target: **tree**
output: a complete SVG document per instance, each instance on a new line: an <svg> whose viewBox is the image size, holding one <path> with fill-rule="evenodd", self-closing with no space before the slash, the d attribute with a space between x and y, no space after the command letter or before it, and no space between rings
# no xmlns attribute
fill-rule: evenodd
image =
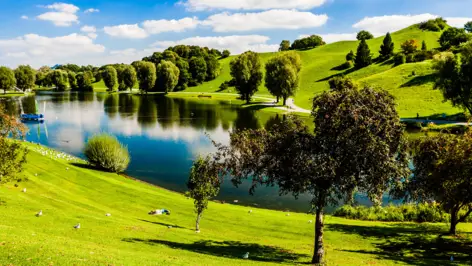
<svg viewBox="0 0 472 266"><path fill-rule="evenodd" d="M216 145L218 150L214 158L216 162L221 162L220 169L226 169L226 175L231 175L233 184L239 186L244 179L252 178L251 194L259 185L278 186L280 194L292 194L296 197L302 193L311 195L316 214L315 231L315 249L312 264L324 264L323 223L323 215L325 207L342 199L356 187L362 193L377 195L386 190L390 184L398 182L409 173L403 127L395 108L394 97L382 90L349 88L340 88L317 95L313 101L313 114L316 126L313 134L309 133L308 129L299 119L289 118L282 123L267 129L235 131L230 136L230 146Z"/></svg>
<svg viewBox="0 0 472 266"><path fill-rule="evenodd" d="M467 32L472 33L472 21L467 22L464 26L464 28Z"/></svg>
<svg viewBox="0 0 472 266"><path fill-rule="evenodd" d="M0 67L0 89L4 91L4 94L6 94L7 90L10 90L16 86L16 81L14 72L9 68L5 67L1 66L3 67Z"/></svg>
<svg viewBox="0 0 472 266"><path fill-rule="evenodd" d="M301 69L301 61L299 55L294 53L290 53L293 57L293 59L290 58L289 54L283 54L272 58L266 63L266 67L265 84L271 94L275 96L279 99L279 97L283 97L283 104L286 105L286 101L288 97L293 96L298 88L299 84L299 72ZM292 60L299 63L293 63Z"/></svg>
<svg viewBox="0 0 472 266"><path fill-rule="evenodd" d="M365 40L373 39L374 37L370 32L363 30L358 33L356 38L360 41Z"/></svg>
<svg viewBox="0 0 472 266"><path fill-rule="evenodd" d="M461 44L470 40L470 36L466 33L465 29L462 29L451 27L444 31L440 37L439 42L442 48L444 49L448 49L452 47L453 46L457 46Z"/></svg>
<svg viewBox="0 0 472 266"><path fill-rule="evenodd" d="M4 108L0 104L0 178L0 185L13 181L21 181L22 178L17 175L22 172L25 163L28 150L25 145L18 141L12 141L10 138L18 140L22 140L25 136L27 132L27 128L15 117L7 114ZM2 70L0 67L0 84L2 84Z"/></svg>
<svg viewBox="0 0 472 266"><path fill-rule="evenodd" d="M34 88L35 84L35 77L36 79L35 71L28 65L20 65L15 71L16 86L23 91L25 91L28 89Z"/></svg>
<svg viewBox="0 0 472 266"><path fill-rule="evenodd" d="M130 65L124 65L122 70L121 73L123 85L125 90L130 89L128 90L132 90L135 85L137 81L137 74L135 69Z"/></svg>
<svg viewBox="0 0 472 266"><path fill-rule="evenodd" d="M47 84L46 79L47 73L39 71L37 72L36 73L35 80L35 84L40 87L46 86Z"/></svg>
<svg viewBox="0 0 472 266"><path fill-rule="evenodd" d="M199 57L193 56L189 61L190 75L191 73L192 78L190 82L191 85L197 85L202 83L206 80L207 76L207 65L204 58L203 57Z"/></svg>
<svg viewBox="0 0 472 266"><path fill-rule="evenodd" d="M428 50L426 42L423 40L422 42L422 46L421 50L423 51L427 51Z"/></svg>
<svg viewBox="0 0 472 266"><path fill-rule="evenodd" d="M178 83L180 70L179 72L179 70L172 62L164 60L162 60L160 64L158 66L156 70L157 75L156 86L156 91L162 91L166 93L171 92L172 92Z"/></svg>
<svg viewBox="0 0 472 266"><path fill-rule="evenodd" d="M84 72L81 72L76 75L77 85L78 89L81 91L93 91L93 86L92 84L93 76L92 72L88 71Z"/></svg>
<svg viewBox="0 0 472 266"><path fill-rule="evenodd" d="M290 41L288 40L283 40L280 45L279 47L279 51L286 51L290 50Z"/></svg>
<svg viewBox="0 0 472 266"><path fill-rule="evenodd" d="M218 195L220 188L219 172L218 168L214 166L212 162L210 157L198 157L194 162L191 170L187 184L189 197L193 198L194 202L195 210L197 214L196 225L196 231L199 232L200 228L199 224L202 216L203 211L208 208L208 201L212 198Z"/></svg>
<svg viewBox="0 0 472 266"><path fill-rule="evenodd" d="M321 37L317 35L311 35L311 36L296 40L292 43L291 49L296 50L302 50L316 48L316 47L324 45L325 43Z"/></svg>
<svg viewBox="0 0 472 266"><path fill-rule="evenodd" d="M262 70L260 59L258 54L250 51L244 53L233 59L230 63L230 71L231 75L234 80L236 89L243 99L248 103L249 103L252 97L257 91L259 86L262 82L263 75Z"/></svg>
<svg viewBox="0 0 472 266"><path fill-rule="evenodd" d="M53 85L54 85L56 90L60 90L63 91L67 89L68 81L68 77L67 72L66 72L62 70L54 70L50 72L49 71L48 78Z"/></svg>
<svg viewBox="0 0 472 266"><path fill-rule="evenodd" d="M224 50L222 54L222 58L226 58L230 56L231 54L229 50Z"/></svg>
<svg viewBox="0 0 472 266"><path fill-rule="evenodd" d="M354 61L355 59L355 55L353 51L351 50L346 56L346 61Z"/></svg>
<svg viewBox="0 0 472 266"><path fill-rule="evenodd" d="M139 89L144 92L146 92L151 91L153 87L154 88L156 80L156 68L154 64L150 62L138 61L132 64L135 68L137 73L137 77L139 82Z"/></svg>
<svg viewBox="0 0 472 266"><path fill-rule="evenodd" d="M188 62L183 58L180 58L176 63L176 65L179 69L180 73L179 76L179 80L176 89L179 90L185 90L191 78L191 75L189 71L190 69Z"/></svg>
<svg viewBox="0 0 472 266"><path fill-rule="evenodd" d="M77 78L76 80L76 74L74 72L70 71L68 72L68 76L69 86L70 86L72 90L78 90L79 86L78 88Z"/></svg>
<svg viewBox="0 0 472 266"><path fill-rule="evenodd" d="M100 82L102 79L102 71L100 70L95 70L97 71L93 72L93 77L94 75L95 82Z"/></svg>
<svg viewBox="0 0 472 266"><path fill-rule="evenodd" d="M387 33L385 39L384 37L383 43L380 48L380 50L379 52L382 59L388 59L394 55L394 44L391 37L390 33Z"/></svg>
<svg viewBox="0 0 472 266"><path fill-rule="evenodd" d="M355 60L355 67L358 69L368 66L372 64L372 56L370 52L369 46L367 44L365 40L361 40L361 41L357 49L357 52Z"/></svg>
<svg viewBox="0 0 472 266"><path fill-rule="evenodd" d="M215 78L219 76L221 68L220 69L220 64L218 60L215 56L211 55L210 55L205 58L205 60L207 68L207 72L206 81L210 81L215 79Z"/></svg>
<svg viewBox="0 0 472 266"><path fill-rule="evenodd" d="M442 93L445 100L449 100L455 106L461 107L467 110L472 114L472 58L465 56L460 60L458 56L455 56L451 53L447 53L433 59L433 67L436 72L436 79L434 87L435 89L439 89Z"/></svg>
<svg viewBox="0 0 472 266"><path fill-rule="evenodd" d="M412 54L417 51L418 47L418 43L416 40L410 39L401 44L401 48L403 52L405 55Z"/></svg>
<svg viewBox="0 0 472 266"><path fill-rule="evenodd" d="M441 133L437 135L425 137L417 141L412 152L414 168L413 173L410 177L404 190L405 198L419 201L434 200L446 211L451 215L449 234L456 235L456 225L461 222L465 222L466 218L472 213L472 178L470 174L472 167L472 156L470 152L472 149L472 129L470 129L463 135L457 135Z"/></svg>
<svg viewBox="0 0 472 266"><path fill-rule="evenodd" d="M105 85L108 89L108 91L112 92L117 90L118 88L119 83L118 82L118 75L116 69L112 66L109 65L108 67L107 65L102 73L102 75Z"/></svg>

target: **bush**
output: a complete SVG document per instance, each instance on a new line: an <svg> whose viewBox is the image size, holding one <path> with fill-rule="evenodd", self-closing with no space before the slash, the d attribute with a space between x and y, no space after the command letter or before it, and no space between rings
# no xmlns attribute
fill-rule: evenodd
<svg viewBox="0 0 472 266"><path fill-rule="evenodd" d="M103 133L89 138L87 143L84 149L84 153L88 160L90 164L102 169L112 172L120 173L125 171L129 165L130 159L129 153L127 147L122 145L117 139L116 137Z"/></svg>
<svg viewBox="0 0 472 266"><path fill-rule="evenodd" d="M395 66L401 65L406 63L406 55L400 53L396 55L395 54L394 61Z"/></svg>
<svg viewBox="0 0 472 266"><path fill-rule="evenodd" d="M411 63L415 62L414 54L410 54L406 55L406 63Z"/></svg>
<svg viewBox="0 0 472 266"><path fill-rule="evenodd" d="M438 19L433 19L420 23L419 26L420 29L425 30L431 31L438 32L442 30L447 26L446 21L442 18L436 18Z"/></svg>
<svg viewBox="0 0 472 266"><path fill-rule="evenodd" d="M337 68L340 70L344 70L352 68L354 65L352 61L346 61L346 62L342 64Z"/></svg>
<svg viewBox="0 0 472 266"><path fill-rule="evenodd" d="M422 50L417 52L414 54L414 61L417 62L421 62L427 60L433 59L434 53L431 51L426 51Z"/></svg>
<svg viewBox="0 0 472 266"><path fill-rule="evenodd" d="M223 91L228 89L229 87L229 85L227 81L223 82L219 87L219 88L222 92Z"/></svg>

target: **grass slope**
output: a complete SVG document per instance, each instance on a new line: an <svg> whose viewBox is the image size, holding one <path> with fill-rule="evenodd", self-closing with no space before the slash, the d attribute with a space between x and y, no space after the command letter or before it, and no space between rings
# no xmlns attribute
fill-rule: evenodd
<svg viewBox="0 0 472 266"><path fill-rule="evenodd" d="M45 149L28 143L32 151L29 155L25 174L30 180L17 187L10 185L0 187L0 265L234 265L275 265L281 263L289 265L309 262L313 246L313 224L307 223L314 218L306 214L292 214L288 216L281 212L253 208L253 214L248 214L248 207L216 203L211 203L202 220L202 231L199 235L194 232L194 221L193 202L182 195L119 176L72 165L66 160L44 156L37 152ZM327 216L325 234L327 258L330 265L403 265L407 264L428 265L447 265L450 255L455 255L457 264L466 265L471 262L467 245L471 241L470 234L466 233L456 240L437 236L446 229L446 225L425 225L368 222L348 220ZM157 208L169 208L173 213L169 216L148 216L147 211ZM461 224L458 228L463 232L472 232L472 226ZM239 257L246 252L250 252L249 260L243 260ZM41 217L34 217L40 209L45 214ZM76 230L72 227L80 222L82 229ZM23 187L28 188L26 193L20 192ZM112 217L106 217L104 213L111 213Z"/></svg>
<svg viewBox="0 0 472 266"><path fill-rule="evenodd" d="M311 100L314 95L328 89L328 81L330 77L343 74L359 81L365 81L370 85L387 89L397 98L398 109L402 117L416 116L416 112L426 116L439 113L455 114L461 111L447 103L443 103L442 95L437 91L433 91L432 82L411 83L409 87L402 87L398 82L403 81L408 82L414 79L410 77L412 71L416 70L418 75L426 74L426 80L432 72L431 62L413 63L397 67L393 66L392 62L376 63L368 67L355 71L350 70L346 71L333 70L338 66L345 62L345 55L352 50L356 52L359 41L343 41L304 51L299 51L303 65L300 82L300 88L295 98L295 103L299 106L306 109L311 109ZM429 48L439 47L438 40L441 33L437 32L422 31L415 25L391 34L397 51L400 51L400 44L409 39L416 39L420 43L424 40ZM196 87L189 88L185 91L204 92L217 92L221 83L230 79L229 64L231 57L220 61L222 68L221 75L216 79ZM382 43L384 36L367 41L374 57L379 56L378 52ZM259 55L264 63L277 53L263 53ZM262 84L257 95L269 95L267 89ZM416 79L421 79L420 75Z"/></svg>

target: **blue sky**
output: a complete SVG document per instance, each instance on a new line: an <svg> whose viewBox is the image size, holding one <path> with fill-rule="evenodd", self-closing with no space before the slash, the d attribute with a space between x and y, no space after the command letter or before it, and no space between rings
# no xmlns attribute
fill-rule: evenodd
<svg viewBox="0 0 472 266"><path fill-rule="evenodd" d="M152 53L180 43L207 46L219 49L229 49L235 54L248 50L264 52L276 50L280 41L284 39L293 40L308 34L319 34L328 42L353 39L356 32L363 29L371 31L375 35L380 35L438 16L443 16L454 26L459 27L472 18L470 11L472 0L270 0L199 0L163 1L155 0L127 1L123 0L73 1L64 2L25 0L0 0L1 5L0 14L0 64L15 67L20 64L29 64L35 67L60 63L70 63L99 65L109 63L129 63Z"/></svg>

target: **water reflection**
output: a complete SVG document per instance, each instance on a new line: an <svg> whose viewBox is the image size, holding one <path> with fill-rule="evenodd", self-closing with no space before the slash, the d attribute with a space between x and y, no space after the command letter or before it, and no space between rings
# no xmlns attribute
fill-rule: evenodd
<svg viewBox="0 0 472 266"><path fill-rule="evenodd" d="M229 140L229 132L234 129L257 128L270 125L282 120L282 115L264 113L242 108L227 101L216 101L195 98L189 99L171 98L152 95L139 95L96 93L44 93L37 95L3 100L12 114L20 115L22 107L24 112L34 112L38 107L42 113L46 102L45 114L46 122L41 125L30 124L28 139L83 158L82 149L87 138L98 132L108 132L117 136L119 140L128 146L132 159L127 174L151 183L173 190L183 192L186 188L185 184L191 164L196 155L211 152L215 149L205 134L207 133L216 141L227 144ZM276 188L259 188L254 196L248 196L249 183L236 189L227 181L220 192L219 200L229 201L238 200L240 204L252 205L257 204L262 207L303 211L309 210L309 198L305 196L296 201L290 196L279 197ZM45 134L46 127L49 134Z"/></svg>

